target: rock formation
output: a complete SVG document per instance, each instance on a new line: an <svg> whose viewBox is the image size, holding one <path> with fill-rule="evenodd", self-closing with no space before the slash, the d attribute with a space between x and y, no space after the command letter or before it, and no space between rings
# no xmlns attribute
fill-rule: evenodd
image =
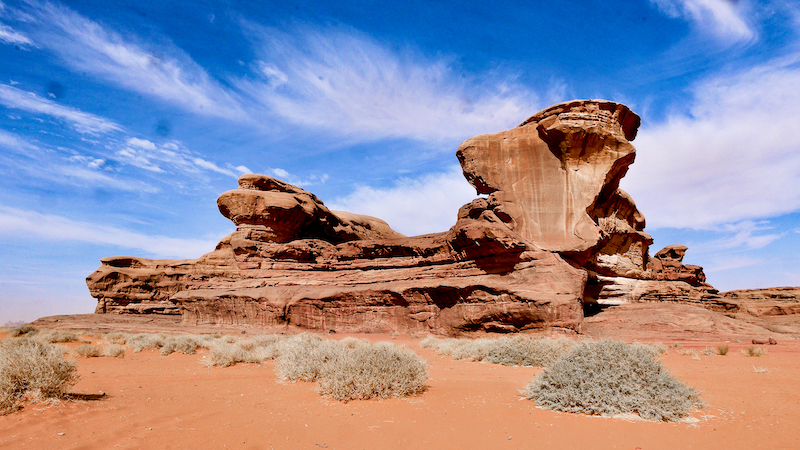
<svg viewBox="0 0 800 450"><path fill-rule="evenodd" d="M478 330L510 332L542 327L566 327L579 332L586 304L653 300L702 301L717 297L699 267L681 264L686 247L671 246L649 258L648 249L653 240L644 232L645 218L618 184L635 158L634 139L641 119L622 104L599 100L562 102L536 114L512 130L467 139L456 152L466 178L482 196L459 209L454 227L443 233L406 238L377 218L330 210L312 193L264 175L242 175L237 189L223 193L218 200L219 211L236 225L236 231L223 239L215 250L195 260L153 260L131 257L103 258L101 267L86 279L90 291L98 300L97 313L146 313L181 314L183 322L261 326L294 325L311 329L362 332L396 332L431 331L445 334Z"/></svg>

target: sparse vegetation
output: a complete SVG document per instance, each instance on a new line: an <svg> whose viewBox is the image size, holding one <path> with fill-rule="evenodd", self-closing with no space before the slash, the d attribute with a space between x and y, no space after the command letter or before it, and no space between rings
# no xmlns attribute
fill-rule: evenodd
<svg viewBox="0 0 800 450"><path fill-rule="evenodd" d="M673 421L682 418L693 408L701 405L699 393L672 377L653 356L651 352L637 346L615 341L581 343L570 353L557 361L530 383L525 392L526 397L535 401L540 407L559 411L597 415L613 415L625 413L635 413L644 419L658 421Z"/></svg>
<svg viewBox="0 0 800 450"><path fill-rule="evenodd" d="M124 358L126 350L125 346L116 344L108 344L103 350L103 356L108 357L120 358Z"/></svg>
<svg viewBox="0 0 800 450"><path fill-rule="evenodd" d="M102 353L99 347L89 344L84 344L79 346L74 349L75 354L81 357L100 357Z"/></svg>
<svg viewBox="0 0 800 450"><path fill-rule="evenodd" d="M136 334L128 338L126 344L128 346L136 353L150 349L159 349L163 346L167 336L160 334Z"/></svg>
<svg viewBox="0 0 800 450"><path fill-rule="evenodd" d="M162 344L160 351L161 355L166 356L174 352L179 352L184 354L191 355L196 353L197 348L206 348L209 346L203 337L199 336L185 334L183 335L172 335L167 337L161 342Z"/></svg>
<svg viewBox="0 0 800 450"><path fill-rule="evenodd" d="M716 347L716 350L718 354L723 356L728 354L729 350L729 345L727 344L721 344Z"/></svg>
<svg viewBox="0 0 800 450"><path fill-rule="evenodd" d="M290 381L315 381L322 375L323 367L335 357L337 343L331 340L323 339L319 336L308 333L304 333L287 338L280 343L279 354L276 364L276 372L279 378Z"/></svg>
<svg viewBox="0 0 800 450"><path fill-rule="evenodd" d="M417 394L425 390L427 378L426 363L414 352L387 342L382 342L372 345L368 343L351 347L339 343L335 356L324 367L318 385L319 392L341 401L346 401L358 399L400 397Z"/></svg>
<svg viewBox="0 0 800 450"><path fill-rule="evenodd" d="M450 356L456 359L471 359L475 361L485 361L497 364L525 366L545 366L551 364L574 348L576 342L563 338L556 339L550 338L537 338L526 336L515 336L511 337L472 339L440 339L429 337L420 342L421 347L430 348L441 354Z"/></svg>
<svg viewBox="0 0 800 450"><path fill-rule="evenodd" d="M26 399L35 401L41 399L62 397L78 380L76 365L72 362L64 359L64 352L63 347L33 339L24 338L20 339L6 340L0 342L0 414L6 414L19 408L20 403Z"/></svg>
<svg viewBox="0 0 800 450"><path fill-rule="evenodd" d="M765 355L766 353L764 350L758 347L754 346L749 346L746 350L742 350L743 354L744 354L751 357L759 357Z"/></svg>
<svg viewBox="0 0 800 450"><path fill-rule="evenodd" d="M768 371L768 369L764 367L759 367L753 366L753 372L756 373L767 373Z"/></svg>
<svg viewBox="0 0 800 450"><path fill-rule="evenodd" d="M203 361L208 366L218 366L227 367L239 363L259 363L264 360L258 360L256 356L236 345L225 342L215 342L212 346L209 354Z"/></svg>
<svg viewBox="0 0 800 450"><path fill-rule="evenodd" d="M30 325L23 325L13 328L8 331L8 336L13 337L28 336L32 336L38 333L38 329Z"/></svg>
<svg viewBox="0 0 800 450"><path fill-rule="evenodd" d="M105 335L104 338L107 342L113 344L126 345L127 341L131 336L130 334L118 332L113 332Z"/></svg>
<svg viewBox="0 0 800 450"><path fill-rule="evenodd" d="M36 335L36 338L43 341L51 343L60 343L75 342L80 340L78 336L75 333L63 330L50 330Z"/></svg>

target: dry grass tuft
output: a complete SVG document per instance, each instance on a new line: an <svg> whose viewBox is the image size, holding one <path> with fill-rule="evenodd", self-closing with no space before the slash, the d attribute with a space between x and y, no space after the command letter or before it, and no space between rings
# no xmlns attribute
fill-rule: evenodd
<svg viewBox="0 0 800 450"><path fill-rule="evenodd" d="M207 348L210 346L202 336L185 334L181 335L172 335L165 338L162 343L160 350L161 355L166 356L172 353L177 352L189 355L192 355L196 353L197 348Z"/></svg>
<svg viewBox="0 0 800 450"><path fill-rule="evenodd" d="M159 349L163 346L167 336L160 334L137 334L129 337L127 340L126 345L132 348L135 353L150 349Z"/></svg>
<svg viewBox="0 0 800 450"><path fill-rule="evenodd" d="M100 348L90 344L84 344L75 348L74 351L77 356L84 357L100 357L102 354Z"/></svg>
<svg viewBox="0 0 800 450"><path fill-rule="evenodd" d="M53 343L59 343L76 342L80 340L80 339L75 333L63 330L52 330L36 334L36 339L46 342Z"/></svg>
<svg viewBox="0 0 800 450"><path fill-rule="evenodd" d="M108 343L114 344L125 345L132 336L129 333L113 332L105 335L104 338Z"/></svg>
<svg viewBox="0 0 800 450"><path fill-rule="evenodd" d="M421 347L430 348L441 354L450 356L456 359L471 359L475 361L485 361L497 364L521 366L545 366L551 364L574 348L576 343L568 339L562 338L535 338L527 336L515 336L511 337L470 339L440 339L429 337L420 342Z"/></svg>
<svg viewBox="0 0 800 450"><path fill-rule="evenodd" d="M44 398L56 398L63 397L67 390L77 382L78 378L76 365L72 362L64 359L64 349L56 345L32 339L15 339L0 342L0 414L7 414L19 408L20 403L26 399L35 401Z"/></svg>
<svg viewBox="0 0 800 450"><path fill-rule="evenodd" d="M126 346L115 344L108 344L103 350L103 356L105 357L124 358L126 350Z"/></svg>
<svg viewBox="0 0 800 450"><path fill-rule="evenodd" d="M219 341L212 344L210 353L203 359L203 363L209 367L214 366L228 367L237 363L259 363L263 361L257 354L244 350L240 347L223 341Z"/></svg>
<svg viewBox="0 0 800 450"><path fill-rule="evenodd" d="M718 354L723 356L728 354L729 350L729 345L727 344L721 344L716 347L716 350Z"/></svg>
<svg viewBox="0 0 800 450"><path fill-rule="evenodd" d="M746 350L742 350L743 354L744 354L751 357L758 357L763 356L767 353L763 349L753 346L749 346Z"/></svg>
<svg viewBox="0 0 800 450"><path fill-rule="evenodd" d="M652 355L641 347L616 341L585 342L543 371L525 390L526 397L536 401L539 406L548 409L593 415L613 415L627 413L636 413L644 419L656 421L673 421L684 417L692 408L701 406L698 392L688 387L671 376Z"/></svg>
<svg viewBox="0 0 800 450"><path fill-rule="evenodd" d="M39 332L39 330L31 325L21 325L21 326L13 328L8 331L8 337L32 336Z"/></svg>

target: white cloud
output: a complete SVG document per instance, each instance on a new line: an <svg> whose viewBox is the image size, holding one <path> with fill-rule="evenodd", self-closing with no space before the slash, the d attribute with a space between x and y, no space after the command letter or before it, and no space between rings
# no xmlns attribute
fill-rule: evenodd
<svg viewBox="0 0 800 450"><path fill-rule="evenodd" d="M345 197L336 199L327 206L333 210L340 210L377 217L386 221L393 229L410 236L446 231L455 224L459 208L477 198L475 190L465 179L459 166L455 166L444 172L426 175L418 178L406 178L396 181L393 187L385 188L374 188L367 186L357 186L352 193Z"/></svg>
<svg viewBox="0 0 800 450"><path fill-rule="evenodd" d="M757 38L757 33L747 19L751 12L747 1L733 0L651 0L661 11L672 17L683 17L693 22L697 29L704 33L708 33L724 39L735 41L749 41Z"/></svg>
<svg viewBox="0 0 800 450"><path fill-rule="evenodd" d="M123 146L116 151L113 158L119 161L151 172L160 173L165 172L165 168L170 168L189 173L197 173L203 171L211 171L236 178L243 172L239 169L248 169L243 166L236 167L230 164L222 167L201 157L187 149L179 141L174 141L158 144L145 139L130 137Z"/></svg>
<svg viewBox="0 0 800 450"><path fill-rule="evenodd" d="M0 129L0 147L12 150L18 153L25 153L31 150L39 150L36 146L28 141L12 133Z"/></svg>
<svg viewBox="0 0 800 450"><path fill-rule="evenodd" d="M266 171L266 174L274 177L293 185L301 187L324 183L328 180L329 176L323 173L322 175L310 174L303 178L298 177L281 168L271 168ZM243 173L249 173L248 171Z"/></svg>
<svg viewBox="0 0 800 450"><path fill-rule="evenodd" d="M687 113L673 115L661 123L643 126L636 141L637 161L621 184L633 197L647 218L649 227L709 228L750 219L769 218L800 210L800 126L800 112L796 105L800 104L800 68L795 60L787 59L756 67L742 72L720 74L694 86L694 99Z"/></svg>
<svg viewBox="0 0 800 450"><path fill-rule="evenodd" d="M13 45L30 46L35 47L35 46L32 40L23 34L19 32L4 24L0 23L0 42L3 42L7 44Z"/></svg>
<svg viewBox="0 0 800 450"><path fill-rule="evenodd" d="M201 67L182 51L173 45L165 45L155 51L149 51L125 38L115 31L109 30L65 7L47 2L31 2L31 13L40 22L33 33L38 43L54 51L69 65L78 70L98 76L133 91L162 99L197 114L232 119L243 119L245 115L238 102Z"/></svg>
<svg viewBox="0 0 800 450"><path fill-rule="evenodd" d="M51 116L69 122L78 132L91 134L106 133L113 131L121 131L122 127L114 122L105 118L86 113L74 108L64 106L30 92L24 91L14 87L0 83L0 103L8 107Z"/></svg>
<svg viewBox="0 0 800 450"><path fill-rule="evenodd" d="M167 257L178 258L197 257L213 249L217 242L203 240L174 238L162 236L150 236L130 231L88 222L75 221L61 216L0 206L0 233L18 239L42 239L54 241L73 241L96 245L111 245L123 248L145 251L155 257Z"/></svg>
<svg viewBox="0 0 800 450"><path fill-rule="evenodd" d="M479 79L458 69L450 58L431 58L410 50L399 51L388 48L371 38L352 29L330 28L319 31L300 27L290 34L252 26L258 42L261 59L255 65L255 79L241 79L234 84L247 96L255 98L261 105L253 105L254 110L262 109L294 125L320 129L360 140L388 138L411 138L419 140L443 140L464 139L479 133L496 132L515 126L537 110L538 98L531 90L516 83L511 75L497 71L485 74L485 79Z"/></svg>

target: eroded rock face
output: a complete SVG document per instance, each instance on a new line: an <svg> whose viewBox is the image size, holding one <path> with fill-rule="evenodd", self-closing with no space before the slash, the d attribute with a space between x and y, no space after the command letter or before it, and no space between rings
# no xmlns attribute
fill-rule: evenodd
<svg viewBox="0 0 800 450"><path fill-rule="evenodd" d="M640 119L624 105L605 101L574 101L553 106L536 114L514 129L494 134L474 137L461 144L456 153L467 179L479 193L489 195L489 202L496 214L504 220L513 231L542 249L564 253L584 254L601 245L605 236L597 222L596 213L607 210L602 206L613 199L621 179L634 159L635 149L629 141L635 137Z"/></svg>
<svg viewBox="0 0 800 450"><path fill-rule="evenodd" d="M223 193L218 200L219 211L238 227L212 251L196 260L153 260L131 257L103 258L101 267L86 279L92 295L99 299L97 312L181 314L185 324L292 325L310 329L358 332L434 332L446 334L477 330L509 332L548 327L562 327L580 331L584 304L601 301L693 300L714 289L707 285L701 269L681 264L685 248L671 247L650 258L647 250L653 240L644 231L645 219L629 195L619 189L619 182L635 158L634 139L640 119L624 105L600 100L564 102L536 114L512 130L468 139L456 151L467 179L485 198L477 198L457 211L455 226L446 232L407 238L378 218L329 210L313 193L264 175L242 175L237 189Z"/></svg>

